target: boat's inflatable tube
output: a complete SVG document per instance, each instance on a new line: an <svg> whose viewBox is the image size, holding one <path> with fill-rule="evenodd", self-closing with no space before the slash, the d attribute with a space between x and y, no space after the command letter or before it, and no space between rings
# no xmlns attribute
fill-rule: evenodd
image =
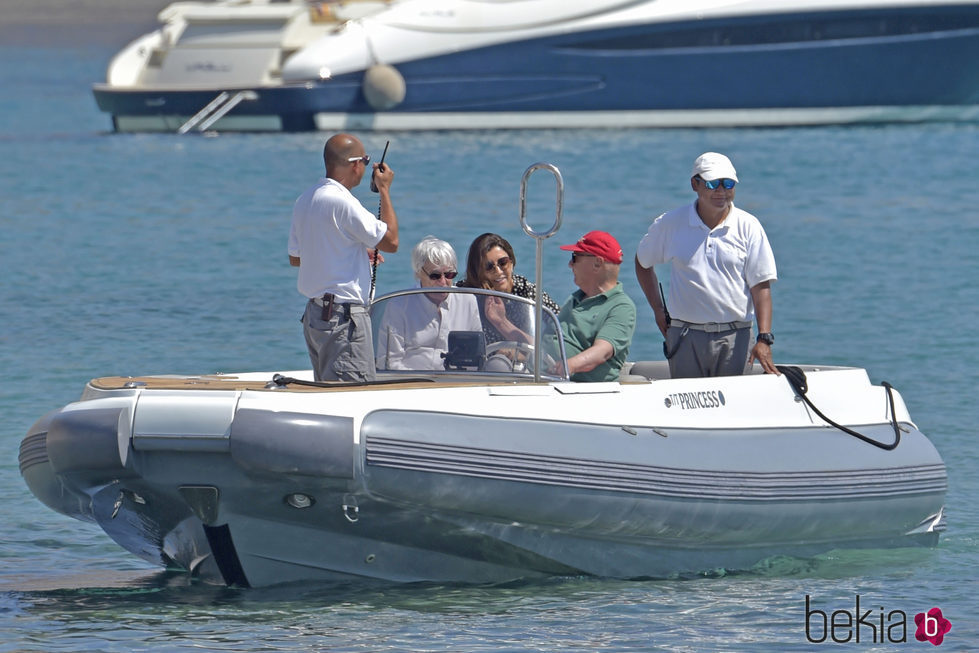
<svg viewBox="0 0 979 653"><path fill-rule="evenodd" d="M233 459L245 470L284 474L352 479L354 474L354 445L353 422L351 418L300 413L245 409L240 409L235 416L230 428L230 452Z"/></svg>
<svg viewBox="0 0 979 653"><path fill-rule="evenodd" d="M136 477L135 473L126 470L126 466L120 454L120 444L119 427L124 408L117 406L78 410L66 410L52 417L47 436L47 452L54 470L60 474L82 473L89 479L101 478L106 482L124 477Z"/></svg>
<svg viewBox="0 0 979 653"><path fill-rule="evenodd" d="M395 107L404 100L406 93L406 86L404 78L393 66L382 64L377 64L372 66L366 71L363 84L363 91L365 98L372 108L376 110L387 110Z"/></svg>
<svg viewBox="0 0 979 653"><path fill-rule="evenodd" d="M120 455L118 431L120 418L125 408L113 407L102 409L75 411L52 411L33 424L21 444L19 459L21 473L32 493L43 503L57 512L82 520L94 520L90 496L75 488L101 485L123 478L131 477L135 474L127 469Z"/></svg>
<svg viewBox="0 0 979 653"><path fill-rule="evenodd" d="M58 478L49 458L47 448L47 438L51 420L61 410L54 410L45 415L32 425L20 445L19 456L20 471L30 491L45 505L55 511L65 515L81 519L89 519L80 505L80 498L66 489Z"/></svg>

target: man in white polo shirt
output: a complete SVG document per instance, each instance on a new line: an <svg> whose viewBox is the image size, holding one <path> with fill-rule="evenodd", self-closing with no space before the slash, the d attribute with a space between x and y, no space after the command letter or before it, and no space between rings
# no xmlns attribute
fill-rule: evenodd
<svg viewBox="0 0 979 653"><path fill-rule="evenodd" d="M664 348L673 378L743 375L757 359L766 373L779 374L772 360L771 347L773 343L771 283L778 278L774 256L766 234L756 217L734 206L735 187L738 182L736 170L727 156L708 151L694 161L690 184L697 197L693 203L660 215L649 228L638 247L635 263L637 277L665 340ZM671 264L669 312L662 302L654 265ZM758 335L753 347L751 341L751 324L757 318Z"/></svg>
<svg viewBox="0 0 979 653"><path fill-rule="evenodd" d="M351 190L361 182L370 161L360 140L350 134L336 134L328 139L324 148L325 176L301 195L295 203L288 245L290 264L299 268L297 289L309 299L302 319L305 337L316 381L372 381L375 377L374 358L371 323L367 308L371 281L370 248L391 253L398 250L398 223L390 195L390 188L394 173L386 164L373 164L373 177L380 196L380 214L377 218L352 195Z"/></svg>

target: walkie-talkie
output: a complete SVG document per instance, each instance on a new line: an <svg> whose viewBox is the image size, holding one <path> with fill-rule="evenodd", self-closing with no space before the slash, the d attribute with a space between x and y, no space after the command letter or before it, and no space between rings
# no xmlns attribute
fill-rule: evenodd
<svg viewBox="0 0 979 653"><path fill-rule="evenodd" d="M375 193L379 192L374 179L375 174L377 170L384 171L384 162L390 141L387 141L380 160L379 163L378 168L372 171L372 175L370 185L370 190Z"/></svg>

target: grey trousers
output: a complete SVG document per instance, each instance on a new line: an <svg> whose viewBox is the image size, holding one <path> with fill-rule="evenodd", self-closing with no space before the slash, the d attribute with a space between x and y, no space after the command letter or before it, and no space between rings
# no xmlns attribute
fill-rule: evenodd
<svg viewBox="0 0 979 653"><path fill-rule="evenodd" d="M375 365L371 322L366 307L358 305L336 306L330 319L325 322L322 318L323 308L310 299L303 317L304 334L316 381L373 381L375 377Z"/></svg>
<svg viewBox="0 0 979 653"><path fill-rule="evenodd" d="M729 330L713 333L677 326L669 326L666 339L667 350L674 352L669 361L671 378L688 378L741 375L747 371L751 340L751 328Z"/></svg>

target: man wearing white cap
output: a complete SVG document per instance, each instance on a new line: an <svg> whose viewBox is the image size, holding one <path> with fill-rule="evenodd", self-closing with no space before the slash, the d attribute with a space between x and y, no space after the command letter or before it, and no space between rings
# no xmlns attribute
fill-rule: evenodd
<svg viewBox="0 0 979 653"><path fill-rule="evenodd" d="M692 204L665 213L656 218L639 244L635 261L637 278L665 338L664 349L673 378L741 375L745 373L757 359L766 373L779 374L772 360L771 347L773 343L771 283L778 278L774 256L766 234L756 217L734 206L735 187L739 180L735 168L727 156L708 151L694 161L690 184L697 197ZM671 264L669 312L662 301L654 265ZM752 319L757 319L758 335L753 347L751 341Z"/></svg>

